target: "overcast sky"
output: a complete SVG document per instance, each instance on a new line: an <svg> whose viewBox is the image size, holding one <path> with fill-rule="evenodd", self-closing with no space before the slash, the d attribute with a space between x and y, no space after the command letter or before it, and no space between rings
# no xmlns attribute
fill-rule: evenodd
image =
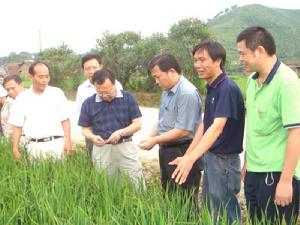
<svg viewBox="0 0 300 225"><path fill-rule="evenodd" d="M0 56L5 56L12 52L20 53L20 51L35 52L39 52L39 32L41 36L42 49L59 46L63 42L69 45L71 49L78 53L83 53L87 52L96 45L96 39L102 37L103 32L108 31L112 33L117 33L130 30L130 31L141 32L142 36L149 36L153 33L160 32L167 33L171 25L185 18L195 17L205 21L210 18L212 18L221 11L236 4L239 6L256 3L272 7L295 9L300 9L300 0L210 0L206 1L200 0L85 0L81 1L75 0L0 0Z"/></svg>

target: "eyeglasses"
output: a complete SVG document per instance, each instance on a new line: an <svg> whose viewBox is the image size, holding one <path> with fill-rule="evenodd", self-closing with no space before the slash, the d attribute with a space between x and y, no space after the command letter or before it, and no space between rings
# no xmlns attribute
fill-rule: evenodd
<svg viewBox="0 0 300 225"><path fill-rule="evenodd" d="M104 96L104 95L108 96L112 96L113 95L115 91L115 87L111 88L113 89L107 91L103 91L97 90L98 95L100 96Z"/></svg>
<svg viewBox="0 0 300 225"><path fill-rule="evenodd" d="M84 70L87 71L95 71L99 69L99 67L94 66L90 66L88 67L84 67Z"/></svg>

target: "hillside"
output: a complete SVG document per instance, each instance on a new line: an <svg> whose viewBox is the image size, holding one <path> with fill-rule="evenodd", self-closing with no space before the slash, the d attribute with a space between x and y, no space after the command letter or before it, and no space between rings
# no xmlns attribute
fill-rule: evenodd
<svg viewBox="0 0 300 225"><path fill-rule="evenodd" d="M241 30L249 26L258 25L265 27L271 32L275 40L277 47L277 53L282 60L287 62L291 60L300 58L300 50L299 46L300 40L300 9L294 10L287 9L271 8L256 4L239 7L234 6L230 9L226 9L223 13L217 15L215 18L208 21L209 26L219 41L224 44L227 50L229 58L232 60L237 60L238 58L235 41L237 36Z"/></svg>

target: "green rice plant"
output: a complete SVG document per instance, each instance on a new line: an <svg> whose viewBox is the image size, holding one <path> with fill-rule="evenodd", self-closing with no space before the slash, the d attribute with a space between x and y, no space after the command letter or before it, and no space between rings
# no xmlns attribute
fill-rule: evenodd
<svg viewBox="0 0 300 225"><path fill-rule="evenodd" d="M11 149L11 143L0 139L0 224L67 224L92 225L96 224L111 225L152 225L160 224L167 225L212 224L212 217L207 207L201 204L197 213L193 208L193 203L182 198L180 192L162 194L160 183L154 182L148 182L146 190L137 191L127 175L121 173L110 179L106 175L105 171L98 173L94 168L84 152L76 151L72 156L60 161L51 160L35 161L29 161L26 156L18 161L13 160ZM226 225L226 215L221 220L221 224Z"/></svg>

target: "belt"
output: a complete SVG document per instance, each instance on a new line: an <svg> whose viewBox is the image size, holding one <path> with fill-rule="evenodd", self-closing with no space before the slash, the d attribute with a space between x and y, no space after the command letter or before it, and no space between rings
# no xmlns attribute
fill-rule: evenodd
<svg viewBox="0 0 300 225"><path fill-rule="evenodd" d="M174 147L184 145L189 144L193 141L190 139L188 140L184 140L176 142L169 142L160 144L160 147Z"/></svg>
<svg viewBox="0 0 300 225"><path fill-rule="evenodd" d="M121 143L128 142L132 141L132 137L127 137L129 138L120 138L120 140L116 143L114 144L120 144Z"/></svg>
<svg viewBox="0 0 300 225"><path fill-rule="evenodd" d="M29 139L30 142L44 142L53 141L55 139L61 138L64 136L50 136L48 137L36 139L34 138Z"/></svg>

